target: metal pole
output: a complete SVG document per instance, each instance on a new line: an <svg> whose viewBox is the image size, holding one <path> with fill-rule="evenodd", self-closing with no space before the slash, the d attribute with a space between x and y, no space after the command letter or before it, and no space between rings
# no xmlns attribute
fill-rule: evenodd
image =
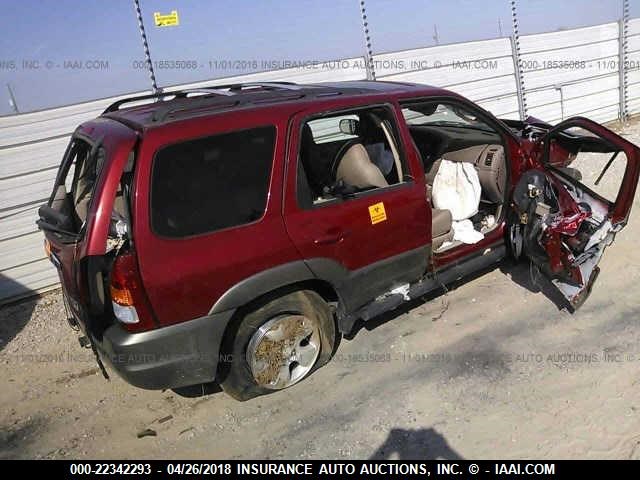
<svg viewBox="0 0 640 480"><path fill-rule="evenodd" d="M14 113L20 113L18 107L14 94L11 87L9 83L6 84L7 87L10 99L10 104L14 111Z"/></svg>
<svg viewBox="0 0 640 480"><path fill-rule="evenodd" d="M434 33L433 38L436 46L439 45L439 36L436 23L435 25L434 23Z"/></svg>
<svg viewBox="0 0 640 480"><path fill-rule="evenodd" d="M149 48L140 7L139 0L133 0L138 22L139 29L143 45L145 60L148 67L150 80L152 85L152 90L154 94L159 93L160 89L158 88L153 67L153 64L151 60Z"/></svg>
<svg viewBox="0 0 640 480"><path fill-rule="evenodd" d="M620 106L619 107L619 117L621 122L626 122L629 114L628 109L628 68L627 70L629 56L628 49L628 26L630 17L629 6L629 0L622 0L622 17L619 22L619 62L618 62Z"/></svg>
<svg viewBox="0 0 640 480"><path fill-rule="evenodd" d="M519 31L517 15L516 0L510 0L511 6L513 25L513 34L511 37L512 55L514 66L514 73L516 84L518 103L519 111L521 120L524 121L527 117L527 108L524 81L524 75L520 53L520 46Z"/></svg>
<svg viewBox="0 0 640 480"><path fill-rule="evenodd" d="M560 98L561 114L561 121L564 121L565 117L564 102L563 85L557 85L553 88L558 91L559 91Z"/></svg>
<svg viewBox="0 0 640 480"><path fill-rule="evenodd" d="M369 30L366 12L365 2L364 0L360 0L359 4L360 8L362 23L366 49L365 54L366 69L367 79L376 81L376 78L373 58L372 45Z"/></svg>

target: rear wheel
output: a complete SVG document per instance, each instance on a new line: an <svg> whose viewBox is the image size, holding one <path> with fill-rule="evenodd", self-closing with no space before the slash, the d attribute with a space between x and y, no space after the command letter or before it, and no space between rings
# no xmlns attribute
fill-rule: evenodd
<svg viewBox="0 0 640 480"><path fill-rule="evenodd" d="M314 291L297 291L268 302L245 315L228 336L225 347L230 362L225 364L225 371L221 372L221 385L225 392L239 400L247 400L253 397L289 387L305 378L315 370L328 362L334 348L336 337L335 325L328 304Z"/></svg>

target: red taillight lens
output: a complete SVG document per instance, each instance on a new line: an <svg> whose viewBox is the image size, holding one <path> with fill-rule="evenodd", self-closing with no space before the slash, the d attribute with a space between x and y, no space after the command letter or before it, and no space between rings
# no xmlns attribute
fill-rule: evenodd
<svg viewBox="0 0 640 480"><path fill-rule="evenodd" d="M127 252L117 256L112 267L110 283L110 294L114 312L127 331L138 332L155 328L157 324L149 301L144 291L136 257L134 252ZM129 316L123 318L123 313Z"/></svg>

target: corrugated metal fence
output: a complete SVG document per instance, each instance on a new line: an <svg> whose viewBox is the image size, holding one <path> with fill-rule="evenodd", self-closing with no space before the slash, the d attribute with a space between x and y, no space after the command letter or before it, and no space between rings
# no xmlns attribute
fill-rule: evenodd
<svg viewBox="0 0 640 480"><path fill-rule="evenodd" d="M602 122L619 118L621 76L618 68L621 57L620 24L611 23L591 27L520 37L520 52L524 91L519 92L516 79L517 65L511 40L504 38L424 48L374 55L373 60L377 79L416 82L440 86L461 93L501 118L519 118L518 95L526 96L529 114L550 122L577 115L584 115ZM35 228L36 209L49 196L58 165L70 135L77 125L100 114L116 97L55 109L0 118L0 303L55 287L58 276L43 255L42 235ZM307 67L265 72L179 86L174 88L193 88L206 84L276 80L306 83L366 79L365 58L359 57ZM640 19L632 19L628 30L627 111L632 114L640 112Z"/></svg>

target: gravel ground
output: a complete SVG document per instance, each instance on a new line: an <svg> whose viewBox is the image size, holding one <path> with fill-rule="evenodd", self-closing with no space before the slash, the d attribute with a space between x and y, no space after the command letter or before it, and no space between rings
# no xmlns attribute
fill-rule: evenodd
<svg viewBox="0 0 640 480"><path fill-rule="evenodd" d="M443 295L396 311L363 327L350 339L344 339L331 363L300 384L279 393L240 404L210 386L181 391L145 391L131 387L116 377L104 382L89 352L81 348L66 323L59 291L0 309L0 458L343 458L640 458L640 338L639 307L640 253L635 240L640 234L640 211L636 205L629 224L605 255L599 280L589 301L574 316L558 308L537 284L526 266L505 264ZM636 121L622 130L622 134L640 145L640 122Z"/></svg>

